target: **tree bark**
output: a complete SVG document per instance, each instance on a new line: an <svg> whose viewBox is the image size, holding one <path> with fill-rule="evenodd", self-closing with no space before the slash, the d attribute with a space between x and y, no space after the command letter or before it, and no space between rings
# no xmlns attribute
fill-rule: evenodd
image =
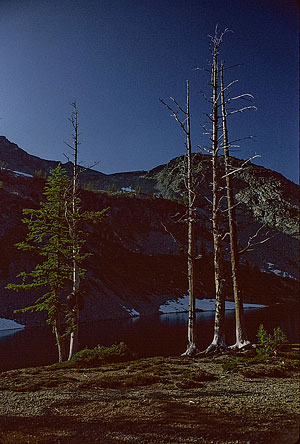
<svg viewBox="0 0 300 444"><path fill-rule="evenodd" d="M213 227L214 261L215 296L216 296L215 310L214 333L213 341L205 351L205 353L217 352L222 351L226 348L224 328L225 314L225 299L223 281L223 265L222 242L222 238L220 226L220 199L221 195L220 184L220 169L218 151L219 153L218 128L218 77L219 73L218 64L218 49L220 41L215 33L214 40L212 63L212 99L213 103L212 108L212 165L213 181L212 185L213 201L212 221Z"/></svg>
<svg viewBox="0 0 300 444"><path fill-rule="evenodd" d="M73 258L72 289L75 296L75 305L72 311L73 321L73 331L71 332L70 339L69 353L68 360L72 358L73 354L78 351L78 341L79 319L79 287L80 283L77 260L76 260L78 252L78 239L76 215L77 212L76 201L78 185L78 114L76 102L73 102L73 110L72 122L74 130L74 144L73 167L72 190L72 211L73 215L72 226L72 233L73 245L72 250Z"/></svg>
<svg viewBox="0 0 300 444"><path fill-rule="evenodd" d="M222 119L223 129L224 157L226 184L227 201L228 209L228 219L230 238L230 247L231 259L232 277L235 306L236 334L236 343L230 348L239 349L249 344L246 332L243 307L243 303L239 280L239 266L238 247L237 228L232 181L232 177L229 173L229 142L227 124L225 99L224 90L223 65L222 63L220 76L221 96Z"/></svg>
<svg viewBox="0 0 300 444"><path fill-rule="evenodd" d="M64 338L63 338L61 333L62 329L60 317L59 302L59 291L55 289L55 317L53 327L56 339L56 343L58 351L58 362L62 362L66 360L66 350Z"/></svg>
<svg viewBox="0 0 300 444"><path fill-rule="evenodd" d="M187 166L187 178L188 200L188 239L187 266L188 282L189 304L188 331L188 341L187 348L183 355L190 356L196 353L196 326L195 303L195 272L194 268L195 256L195 211L194 204L195 196L193 178L192 153L191 144L190 118L189 95L189 82L187 81L186 127Z"/></svg>
<svg viewBox="0 0 300 444"><path fill-rule="evenodd" d="M60 328L57 324L57 321L54 326L54 330L58 352L58 362L62 362L65 361L66 357L65 343L60 333Z"/></svg>
<svg viewBox="0 0 300 444"><path fill-rule="evenodd" d="M195 200L195 193L193 176L192 153L191 137L190 116L189 89L189 80L186 83L186 111L181 107L174 98L170 98L175 104L179 111L176 111L161 99L160 100L172 113L172 115L178 123L186 136L186 143L187 173L184 171L184 180L185 180L188 197L187 208L187 221L188 225L187 234L187 242L188 246L187 257L187 271L188 283L189 305L188 330L188 342L186 351L181 356L190 356L196 353L196 326L195 303L195 219L195 208L194 204ZM178 112L182 113L185 118L181 121L178 116Z"/></svg>

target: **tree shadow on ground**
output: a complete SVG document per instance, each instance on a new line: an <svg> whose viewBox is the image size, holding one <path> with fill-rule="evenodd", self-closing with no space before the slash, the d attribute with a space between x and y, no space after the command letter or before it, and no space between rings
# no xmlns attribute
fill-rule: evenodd
<svg viewBox="0 0 300 444"><path fill-rule="evenodd" d="M254 443L293 444L297 442L299 434L295 418L283 417L270 418L266 416L263 422L246 416L224 413L219 410L209 411L199 405L189 404L184 405L175 401L168 401L158 407L156 416L139 419L138 409L129 414L119 413L112 417L106 418L101 415L101 411L91 417L86 417L82 414L74 416L49 413L45 416L26 417L6 416L0 417L0 444L78 444L87 443L116 444L125 443L156 444L217 443L225 443L238 441L242 443Z"/></svg>

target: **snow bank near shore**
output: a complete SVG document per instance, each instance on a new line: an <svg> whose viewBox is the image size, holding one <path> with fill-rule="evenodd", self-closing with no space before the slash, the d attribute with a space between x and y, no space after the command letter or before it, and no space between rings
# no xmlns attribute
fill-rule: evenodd
<svg viewBox="0 0 300 444"><path fill-rule="evenodd" d="M159 307L159 312L164 313L172 313L188 311L189 307L189 299L188 295L185 295L181 298L169 300L164 304ZM206 311L215 311L215 299L196 299L195 304L197 310ZM243 303L244 309L255 308L261 308L266 306L264 305ZM235 306L234 302L230 301L225 301L225 310L234 310Z"/></svg>
<svg viewBox="0 0 300 444"><path fill-rule="evenodd" d="M140 315L140 313L133 308L132 309L128 308L123 305L121 305L123 309L127 311L131 317L139 317Z"/></svg>
<svg viewBox="0 0 300 444"><path fill-rule="evenodd" d="M0 319L0 330L8 330L21 329L25 328L25 326L14 321L9 319L1 318Z"/></svg>

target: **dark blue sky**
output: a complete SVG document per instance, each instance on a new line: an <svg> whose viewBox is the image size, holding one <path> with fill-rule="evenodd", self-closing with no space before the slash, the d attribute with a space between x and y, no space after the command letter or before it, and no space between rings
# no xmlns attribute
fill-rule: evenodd
<svg viewBox="0 0 300 444"><path fill-rule="evenodd" d="M207 142L202 135L201 125L206 121L203 113L210 111L199 91L210 92L207 85L209 75L203 71L195 71L195 67L206 67L209 59L208 34L212 34L217 22L220 29L229 28L235 32L226 34L220 55L231 65L242 64L239 68L227 72L227 81L240 79L232 90L233 95L244 92L253 93L258 110L231 117L229 129L232 138L250 135L256 136L254 140L242 142L240 149L234 153L237 157L246 158L256 153L262 155L258 163L278 171L294 181L298 181L298 6L296 0L100 0L0 0L0 133L30 153L49 159L64 159L63 153L68 151L63 141L71 142L72 129L68 119L71 111L70 103L76 98L78 104L81 136L80 157L87 165L99 160L98 169L106 173L133 170L150 169L185 152L183 134L158 99L173 96L184 103L186 79L190 79L193 139L194 149Z"/></svg>

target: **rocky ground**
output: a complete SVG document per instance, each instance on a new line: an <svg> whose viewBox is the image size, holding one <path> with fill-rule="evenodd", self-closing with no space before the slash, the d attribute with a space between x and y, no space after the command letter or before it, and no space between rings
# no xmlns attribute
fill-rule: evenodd
<svg viewBox="0 0 300 444"><path fill-rule="evenodd" d="M181 358L153 358L123 363L104 365L98 368L64 368L52 366L8 371L1 374L0 389L0 444L71 444L88 443L115 444L119 443L164 444L212 443L217 444L252 443L295 444L299 437L299 373L292 365L287 372L284 361L269 364L244 365L225 356L216 358L187 359Z"/></svg>

